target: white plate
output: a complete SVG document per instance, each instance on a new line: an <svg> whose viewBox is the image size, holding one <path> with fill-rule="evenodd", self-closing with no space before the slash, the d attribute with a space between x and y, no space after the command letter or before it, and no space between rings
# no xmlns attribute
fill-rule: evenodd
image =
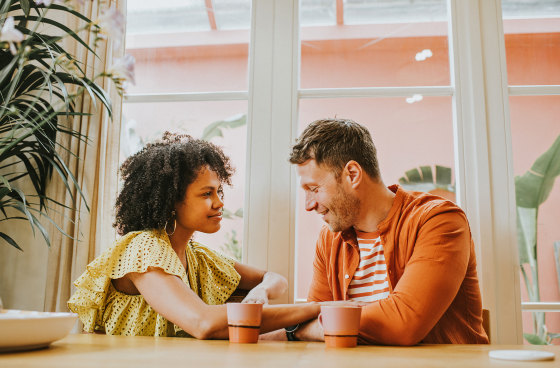
<svg viewBox="0 0 560 368"><path fill-rule="evenodd" d="M554 360L555 354L551 352L542 351L534 350L494 350L489 352L489 356L492 358L505 360L526 361L531 361Z"/></svg>
<svg viewBox="0 0 560 368"><path fill-rule="evenodd" d="M0 310L0 352L26 350L46 347L51 343L64 337L69 333L75 324L77 319L77 314L71 313L39 312L15 310L5 310Z"/></svg>

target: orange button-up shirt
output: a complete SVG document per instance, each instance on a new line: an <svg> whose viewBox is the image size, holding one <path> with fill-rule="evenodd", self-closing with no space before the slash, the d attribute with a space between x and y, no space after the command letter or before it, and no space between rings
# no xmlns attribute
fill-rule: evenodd
<svg viewBox="0 0 560 368"><path fill-rule="evenodd" d="M363 307L360 331L360 338L368 344L411 345L419 343L488 343L488 338L482 326L482 304L476 269L476 259L468 221L463 211L453 203L428 193L408 192L396 185L389 187L396 195L391 209L386 219L378 225L384 250L391 293L388 298L374 302ZM333 233L325 225L320 234L317 242L313 278L308 297L310 301L348 300L347 290L360 261L359 250L354 229Z"/></svg>

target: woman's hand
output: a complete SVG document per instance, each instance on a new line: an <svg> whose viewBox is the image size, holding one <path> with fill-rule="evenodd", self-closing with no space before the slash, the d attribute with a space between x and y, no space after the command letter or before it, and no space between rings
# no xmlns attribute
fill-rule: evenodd
<svg viewBox="0 0 560 368"><path fill-rule="evenodd" d="M250 290L246 297L242 300L242 303L253 303L268 304L268 292L265 287L260 284Z"/></svg>
<svg viewBox="0 0 560 368"><path fill-rule="evenodd" d="M286 292L288 285L286 278L279 274L272 272L268 272L262 271L254 267L240 263L236 263L235 267L241 278L238 288L244 290L249 290L249 292L242 302L245 303L260 303L267 304L270 299L278 298Z"/></svg>

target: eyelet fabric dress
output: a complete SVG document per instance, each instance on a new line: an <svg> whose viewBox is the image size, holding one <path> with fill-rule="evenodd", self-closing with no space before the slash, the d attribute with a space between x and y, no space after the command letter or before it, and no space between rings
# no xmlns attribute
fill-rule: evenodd
<svg viewBox="0 0 560 368"><path fill-rule="evenodd" d="M237 288L241 277L234 268L235 261L191 240L186 248L187 270L183 267L179 258L173 249L168 236L163 230L132 231L116 241L114 246L104 252L87 266L85 271L74 283L76 290L68 302L68 309L78 314L86 332L102 332L113 335L172 336L189 336L185 332L154 311L141 295L130 295L117 291L110 280L120 278L131 272L142 273L147 271L149 267L156 267L171 275L177 276L196 293L206 304L213 305L223 304Z"/></svg>

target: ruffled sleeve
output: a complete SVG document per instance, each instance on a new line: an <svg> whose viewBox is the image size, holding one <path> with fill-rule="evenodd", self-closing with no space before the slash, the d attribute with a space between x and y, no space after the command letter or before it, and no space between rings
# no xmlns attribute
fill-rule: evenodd
<svg viewBox="0 0 560 368"><path fill-rule="evenodd" d="M79 315L86 331L92 332L99 326L103 326L107 319L113 317L104 315L107 305L107 298L110 291L115 291L111 284L111 279L118 279L132 272L143 273L150 267L157 267L169 274L178 276L188 285L189 283L182 265L178 257L165 237L161 236L160 231L142 231L140 232L132 232L117 240L114 246L106 251L87 266L86 270L74 283L76 291L68 302L69 309ZM147 309L147 305L142 298L141 303L137 303L140 308ZM131 298L142 296L127 296Z"/></svg>

